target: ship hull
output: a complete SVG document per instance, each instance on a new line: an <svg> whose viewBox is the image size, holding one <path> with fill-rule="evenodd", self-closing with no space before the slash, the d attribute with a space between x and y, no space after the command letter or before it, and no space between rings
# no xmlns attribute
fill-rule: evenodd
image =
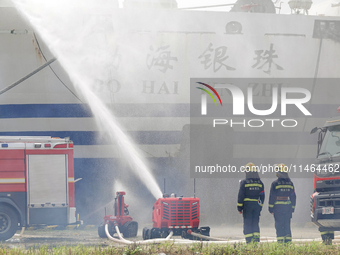
<svg viewBox="0 0 340 255"><path fill-rule="evenodd" d="M162 186L165 178L169 191L191 196L193 180L189 176L187 152L183 149L187 143L187 129L190 122L190 79L196 78L213 79L219 78L294 79L340 78L340 50L338 37L320 35L320 22L340 24L340 18L296 15L237 13L131 10L104 10L99 8L93 11L90 32L81 49L97 49L93 62L80 58L86 62L87 74L92 80L92 89L117 119L125 133L131 137L138 149L145 158L157 182ZM84 96L74 84L71 71L64 68L62 59L57 61L0 95L0 136L14 135L70 137L74 144L75 178L83 178L76 186L77 208L87 221L92 222L98 221L97 209L108 203L114 193L114 181L120 179L133 193L148 194L147 190L129 170L129 165L122 156L121 149L117 143L110 141L104 128L97 125L95 115ZM310 130L324 122L338 106L336 94L340 89L332 86L325 89L308 87L314 93L310 105L313 115L311 119L299 115L299 127L293 131L281 129L255 130L248 128L237 127L232 130L232 139L228 140L230 152L228 159L237 167L250 161L258 163L271 164L294 161L304 165L314 161L316 150L316 137L308 135ZM58 47L50 44L43 34L30 25L14 7L2 7L0 11L0 59L1 89L5 89L59 54ZM197 190L207 208L214 208L214 202L207 190L212 189L214 194L223 193L227 201L235 201L238 185L233 178L219 179L203 179ZM259 100L270 101L271 95L268 86L261 84L254 89ZM74 19L73 28L80 28L89 25L87 19ZM300 199L307 209L301 209L304 215L308 214L308 199ZM227 221L239 220L235 212L231 212ZM305 194L312 193L312 184ZM227 210L227 204L232 202L226 203L220 210ZM63 32L55 30L55 37ZM153 197L145 199L153 204ZM100 57L107 52L109 58ZM69 39L71 32L65 31ZM211 214L203 209L203 214ZM309 184L310 180L301 181ZM152 20L145 18L152 16Z"/></svg>

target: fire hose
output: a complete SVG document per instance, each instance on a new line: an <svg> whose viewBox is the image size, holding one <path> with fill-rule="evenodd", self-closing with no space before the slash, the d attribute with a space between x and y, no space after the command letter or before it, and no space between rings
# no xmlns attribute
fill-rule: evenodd
<svg viewBox="0 0 340 255"><path fill-rule="evenodd" d="M199 243L204 245L215 244L234 244L240 242L240 240L229 240L213 237L211 237L196 233L191 230L188 230L187 233L193 236L201 239L201 240L197 240L177 239L172 239L170 238L174 235L173 234L172 230L166 238L158 238L149 240L137 241L131 241L124 238L123 237L119 229L117 222L113 222L118 238L115 238L110 235L108 228L108 223L105 224L105 232L108 238L113 241L117 243L128 245L133 244L145 244L162 243L169 242L167 243L180 244L188 244ZM266 242L276 242L276 240L266 240ZM211 241L203 241L202 239L209 240Z"/></svg>
<svg viewBox="0 0 340 255"><path fill-rule="evenodd" d="M160 238L148 240L140 241L135 241L135 242L128 240L124 239L120 232L119 228L117 223L114 223L115 229L118 236L118 238L115 238L111 236L108 229L108 225L106 222L105 227L105 232L108 238L113 241L117 243L128 245L131 244L148 244L157 243L170 242L176 244L190 244L195 243L212 244L210 243L219 244L230 244L238 242L239 241L230 241L218 238L218 241L216 240L217 238L209 237L198 234L191 231L188 231L188 233L196 237L214 240L215 241L204 241L192 240L174 239L170 239L173 234L172 230L166 238Z"/></svg>
<svg viewBox="0 0 340 255"><path fill-rule="evenodd" d="M175 242L173 241L177 239L169 239L172 237L173 233L172 230L166 238L162 238L149 240L139 241L135 242L124 239L121 234L119 228L117 224L115 222L115 229L119 239L115 238L111 236L108 230L108 224L105 224L105 232L108 238L113 241L118 243L125 244L145 244L152 243L171 242Z"/></svg>
<svg viewBox="0 0 340 255"><path fill-rule="evenodd" d="M18 234L14 234L17 236L23 236L24 230L25 232L25 227L22 227L21 232Z"/></svg>
<svg viewBox="0 0 340 255"><path fill-rule="evenodd" d="M210 240L215 241L229 241L224 239L213 237L208 236L196 233L190 230L188 230L187 233L191 235L199 238L202 239Z"/></svg>

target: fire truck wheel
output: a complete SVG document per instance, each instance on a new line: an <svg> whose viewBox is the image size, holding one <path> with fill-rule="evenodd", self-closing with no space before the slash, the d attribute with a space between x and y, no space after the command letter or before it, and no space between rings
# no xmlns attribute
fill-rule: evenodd
<svg viewBox="0 0 340 255"><path fill-rule="evenodd" d="M147 239L147 235L148 229L147 227L144 227L142 232L142 236L143 240L146 240Z"/></svg>
<svg viewBox="0 0 340 255"><path fill-rule="evenodd" d="M151 237L152 239L156 238L160 238L162 237L161 234L161 230L157 228L152 228L151 231Z"/></svg>
<svg viewBox="0 0 340 255"><path fill-rule="evenodd" d="M98 226L98 234L100 238L107 238L105 231L105 225L106 224L102 223ZM109 226L109 232L112 237L113 235L115 232L115 230L114 232L109 224L108 228Z"/></svg>
<svg viewBox="0 0 340 255"><path fill-rule="evenodd" d="M5 240L10 239L16 232L18 228L18 222L19 222L17 214L13 209L7 206L0 206L0 240L4 241Z"/></svg>
<svg viewBox="0 0 340 255"><path fill-rule="evenodd" d="M187 234L186 230L183 230L181 234L181 237L184 239L188 238L188 234Z"/></svg>
<svg viewBox="0 0 340 255"><path fill-rule="evenodd" d="M126 237L133 237L137 236L138 227L138 223L134 221L128 221L130 222L126 222L122 227L122 232L124 236L124 237L128 238Z"/></svg>
<svg viewBox="0 0 340 255"><path fill-rule="evenodd" d="M103 223L99 225L98 228L98 234L100 238L107 238L105 231L105 227L104 223Z"/></svg>
<svg viewBox="0 0 340 255"><path fill-rule="evenodd" d="M152 229L148 229L147 234L147 239L152 239Z"/></svg>

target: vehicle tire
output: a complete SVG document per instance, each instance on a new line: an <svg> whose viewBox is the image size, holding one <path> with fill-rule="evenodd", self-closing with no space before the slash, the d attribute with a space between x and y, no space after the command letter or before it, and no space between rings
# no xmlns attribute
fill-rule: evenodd
<svg viewBox="0 0 340 255"><path fill-rule="evenodd" d="M18 229L18 224L19 222L17 214L15 210L8 206L0 206L0 240L3 241L7 240L14 236L14 235Z"/></svg>
<svg viewBox="0 0 340 255"><path fill-rule="evenodd" d="M163 237L161 235L161 230L158 228L152 228L151 231L151 235L152 239L159 238Z"/></svg>
<svg viewBox="0 0 340 255"><path fill-rule="evenodd" d="M100 238L107 238L107 236L105 232L105 227L104 223L101 223L98 227L98 234Z"/></svg>
<svg viewBox="0 0 340 255"><path fill-rule="evenodd" d="M188 238L188 234L187 234L186 230L183 230L181 234L181 237L184 239Z"/></svg>
<svg viewBox="0 0 340 255"><path fill-rule="evenodd" d="M152 232L151 234L152 229L148 229L146 235L147 239L152 239Z"/></svg>
<svg viewBox="0 0 340 255"><path fill-rule="evenodd" d="M142 232L142 236L143 240L147 240L147 236L148 228L146 227L144 227Z"/></svg>
<svg viewBox="0 0 340 255"><path fill-rule="evenodd" d="M102 223L98 226L98 234L100 238L107 238L107 236L105 232L105 225L106 224ZM114 235L115 231L113 231L112 226L111 228L110 223L108 227L109 231L109 233L112 237Z"/></svg>
<svg viewBox="0 0 340 255"><path fill-rule="evenodd" d="M160 238L166 238L170 233L170 231L166 230L162 230L160 233Z"/></svg>
<svg viewBox="0 0 340 255"><path fill-rule="evenodd" d="M201 227L199 230L199 232L201 235L210 236L210 227Z"/></svg>
<svg viewBox="0 0 340 255"><path fill-rule="evenodd" d="M125 238L132 237L138 236L137 235L138 227L138 223L134 221L129 221L131 222L126 222L122 227L122 234L123 234Z"/></svg>

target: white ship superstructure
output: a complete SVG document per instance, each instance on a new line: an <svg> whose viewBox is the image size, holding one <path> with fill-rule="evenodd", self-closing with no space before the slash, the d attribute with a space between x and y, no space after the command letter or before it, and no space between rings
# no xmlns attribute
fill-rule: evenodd
<svg viewBox="0 0 340 255"><path fill-rule="evenodd" d="M90 26L92 30L84 45L92 46L98 44L98 55L108 48L109 61L99 65L104 67L101 74L93 77L94 90L117 118L123 129L133 140L152 167L157 180L162 183L163 178L169 178L173 166L171 162L179 155L184 127L190 123L190 78L340 78L340 18L299 15L281 15L264 13L208 12L178 10L120 9L107 10L98 8L93 11L92 21L81 19L74 20L74 27L98 22L99 26ZM121 166L119 146L110 142L95 121L92 113L82 95L76 91L69 77L68 70L64 70L58 59L47 67L0 95L0 136L44 136L69 137L74 142L75 178L83 178L79 185L81 199L84 208L90 207L97 193L103 192L104 186L94 192L87 188L100 183L103 174L110 174L104 183L112 182L117 173L113 169ZM234 128L233 158L240 162L265 160L272 163L278 160L283 162L297 157L307 162L315 156L314 137L309 136L309 131L334 113L339 105L338 96L339 88L326 88L315 87L310 107L313 112L313 119L298 118L301 124L296 132L279 129L270 129L265 133L244 128ZM29 74L55 57L49 47L41 37L13 6L0 2L0 90L4 89ZM266 102L271 98L268 87L260 85L253 89L259 100ZM93 68L100 64L93 61ZM327 102L323 101L324 95L328 98Z"/></svg>

